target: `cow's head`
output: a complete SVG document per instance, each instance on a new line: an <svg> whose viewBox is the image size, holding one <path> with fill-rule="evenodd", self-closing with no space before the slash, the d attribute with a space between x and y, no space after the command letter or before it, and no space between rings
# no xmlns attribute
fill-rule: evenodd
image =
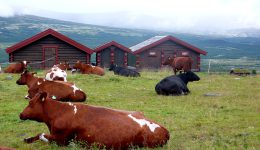
<svg viewBox="0 0 260 150"><path fill-rule="evenodd" d="M78 61L74 64L73 69L81 69L81 65L82 65L80 61Z"/></svg>
<svg viewBox="0 0 260 150"><path fill-rule="evenodd" d="M33 74L36 74L36 72L31 73L27 70L26 70L21 74L20 78L15 82L19 85L23 85L27 84L28 80L30 80L31 77L35 75Z"/></svg>
<svg viewBox="0 0 260 150"><path fill-rule="evenodd" d="M20 62L22 67L22 69L25 69L23 70L27 69L27 65L31 62L25 60Z"/></svg>
<svg viewBox="0 0 260 150"><path fill-rule="evenodd" d="M173 60L174 60L173 57L170 56L168 57L167 58L163 63L163 65L168 65L172 64Z"/></svg>
<svg viewBox="0 0 260 150"><path fill-rule="evenodd" d="M185 73L185 75L188 80L188 81L192 82L193 81L199 81L200 79L201 78L194 73L195 72L189 71Z"/></svg>
<svg viewBox="0 0 260 150"><path fill-rule="evenodd" d="M115 70L113 69L117 66L113 64L111 64L109 68L109 71Z"/></svg>
<svg viewBox="0 0 260 150"><path fill-rule="evenodd" d="M64 63L61 63L56 66L58 67L62 70L71 70L72 69L70 65L70 64L65 61Z"/></svg>
<svg viewBox="0 0 260 150"><path fill-rule="evenodd" d="M20 113L20 119L23 120L27 120L27 119L31 120L35 120L41 122L43 121L44 116L43 105L47 97L47 93L45 92L40 92L36 94L29 102L28 106L24 109L22 113Z"/></svg>

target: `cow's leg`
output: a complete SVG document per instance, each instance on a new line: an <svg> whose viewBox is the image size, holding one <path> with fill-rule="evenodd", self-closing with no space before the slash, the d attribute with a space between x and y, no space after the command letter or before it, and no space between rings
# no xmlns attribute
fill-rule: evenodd
<svg viewBox="0 0 260 150"><path fill-rule="evenodd" d="M177 71L176 69L177 68L173 68L174 74L175 76Z"/></svg>
<svg viewBox="0 0 260 150"><path fill-rule="evenodd" d="M27 138L24 139L25 144L26 143L32 143L38 140L39 140L39 135L36 136Z"/></svg>
<svg viewBox="0 0 260 150"><path fill-rule="evenodd" d="M46 135L45 133L40 133L42 134L39 134L33 137L26 138L25 137L24 142L28 143L32 143L38 140L41 140L45 142L49 142L50 140L50 135ZM49 136L48 137L48 138L45 137Z"/></svg>
<svg viewBox="0 0 260 150"><path fill-rule="evenodd" d="M68 141L66 137L67 137L66 134L57 134L59 135L52 134L48 134L43 133L39 134L36 136L24 139L24 142L28 143L32 143L38 140L40 140L44 142L55 142L59 145L67 145L68 143Z"/></svg>

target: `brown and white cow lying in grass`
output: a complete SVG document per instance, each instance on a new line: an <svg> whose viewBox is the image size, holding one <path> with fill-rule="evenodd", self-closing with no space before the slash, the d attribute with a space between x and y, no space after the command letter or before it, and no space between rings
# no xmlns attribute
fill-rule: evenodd
<svg viewBox="0 0 260 150"><path fill-rule="evenodd" d="M103 76L105 73L104 69L100 67L91 65L89 64L85 64L79 61L77 61L74 65L73 69L79 69L82 74L94 74L98 75Z"/></svg>
<svg viewBox="0 0 260 150"><path fill-rule="evenodd" d="M65 61L64 63L60 63L55 65L62 70L66 71L67 70L71 70L72 69L70 65L70 64Z"/></svg>
<svg viewBox="0 0 260 150"><path fill-rule="evenodd" d="M48 93L48 96L56 100L60 101L64 101L81 102L85 101L87 96L86 95L83 91L75 86L75 84L69 82L57 81L48 81L42 78L36 77L33 75L36 73L31 73L26 70L21 75L21 77L15 82L19 85L27 85L29 89L28 92L28 98L33 98L37 93L42 91Z"/></svg>
<svg viewBox="0 0 260 150"><path fill-rule="evenodd" d="M22 62L14 63L10 64L4 71L6 73L22 73L25 69L26 71L27 65L29 62L25 61L24 61L20 61Z"/></svg>
<svg viewBox="0 0 260 150"><path fill-rule="evenodd" d="M55 65L49 70L47 72L45 76L45 79L51 81L57 81L55 80L67 82L67 75L66 70L71 70L71 69L70 65L66 62L64 63L60 63L56 65Z"/></svg>
<svg viewBox="0 0 260 150"><path fill-rule="evenodd" d="M48 70L45 76L45 79L51 81L62 81L67 82L67 75L66 71L59 68L59 67L55 65L49 70Z"/></svg>
<svg viewBox="0 0 260 150"><path fill-rule="evenodd" d="M39 122L43 122L48 126L50 134L41 133L34 137L23 139L27 143L31 143L39 139L45 142L55 142L59 145L68 145L70 140L74 140L84 142L89 146L92 144L96 144L98 148L115 149L128 149L132 147L145 147L154 148L166 144L169 139L169 133L167 129L160 125L144 117L143 113L131 111L116 110L103 107L99 107L75 103L54 101L47 97L47 93L37 93L20 115L20 119L25 120L34 120Z"/></svg>

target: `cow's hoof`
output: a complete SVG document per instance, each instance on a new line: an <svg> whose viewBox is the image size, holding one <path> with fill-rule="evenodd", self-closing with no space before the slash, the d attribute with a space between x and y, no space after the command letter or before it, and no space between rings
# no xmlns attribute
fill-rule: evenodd
<svg viewBox="0 0 260 150"><path fill-rule="evenodd" d="M24 141L26 143L33 143L34 139L33 137L29 138L25 138Z"/></svg>

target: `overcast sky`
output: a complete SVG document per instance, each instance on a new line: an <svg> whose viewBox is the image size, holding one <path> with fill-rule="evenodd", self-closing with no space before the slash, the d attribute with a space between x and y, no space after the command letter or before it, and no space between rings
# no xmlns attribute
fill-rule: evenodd
<svg viewBox="0 0 260 150"><path fill-rule="evenodd" d="M118 27L133 28L152 29L165 31L184 32L220 32L232 29L245 28L260 28L260 0L40 0L0 0L0 16L6 17L15 15L28 14L52 18L84 23Z"/></svg>

